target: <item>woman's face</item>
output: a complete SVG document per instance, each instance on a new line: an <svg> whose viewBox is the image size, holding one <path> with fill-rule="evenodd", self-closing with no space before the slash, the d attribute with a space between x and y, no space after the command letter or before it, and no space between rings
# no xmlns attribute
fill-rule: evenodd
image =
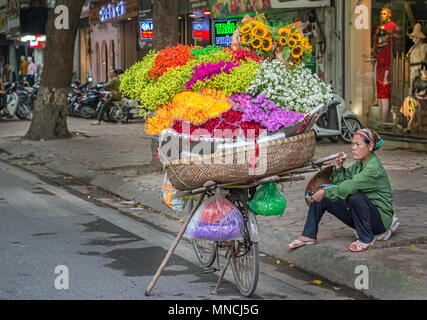
<svg viewBox="0 0 427 320"><path fill-rule="evenodd" d="M352 156L354 160L360 160L363 162L368 159L373 152L374 147L373 143L367 144L362 137L358 135L354 135L353 140L351 146Z"/></svg>

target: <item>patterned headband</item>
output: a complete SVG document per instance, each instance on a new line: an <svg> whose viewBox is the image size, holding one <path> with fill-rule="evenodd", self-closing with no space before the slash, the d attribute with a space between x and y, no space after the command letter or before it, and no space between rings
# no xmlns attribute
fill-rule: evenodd
<svg viewBox="0 0 427 320"><path fill-rule="evenodd" d="M378 150L383 146L384 142L384 141L374 130L368 129L361 129L354 134L357 135L358 135L364 138L373 143L374 147L374 150Z"/></svg>

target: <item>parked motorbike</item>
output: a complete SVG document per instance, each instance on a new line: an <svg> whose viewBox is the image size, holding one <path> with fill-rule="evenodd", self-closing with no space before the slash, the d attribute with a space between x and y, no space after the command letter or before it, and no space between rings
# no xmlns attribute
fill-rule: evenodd
<svg viewBox="0 0 427 320"><path fill-rule="evenodd" d="M353 136L358 130L363 129L357 115L350 110L346 104L344 99L335 94L333 99L320 115L314 128L316 134L316 138L319 139L323 137L328 137L331 141L338 142L338 136L346 143L351 145Z"/></svg>
<svg viewBox="0 0 427 320"><path fill-rule="evenodd" d="M88 90L81 100L78 103L77 109L79 107L80 116L86 119L90 119L95 117L98 113L100 108L105 101L109 93L108 91L99 90L100 86L93 90ZM109 121L111 119L107 118L106 117L105 121ZM108 117L108 113L107 116Z"/></svg>
<svg viewBox="0 0 427 320"><path fill-rule="evenodd" d="M113 102L113 106L110 109L109 116L112 121L117 122L126 123L134 119L142 118L140 109L137 101L130 99L125 98L120 101Z"/></svg>
<svg viewBox="0 0 427 320"><path fill-rule="evenodd" d="M80 107L79 102L83 100L84 96L87 92L90 89L88 89L92 82L88 82L82 85L79 81L74 81L71 87L71 90L68 97L68 114L71 116L81 117L80 111Z"/></svg>
<svg viewBox="0 0 427 320"><path fill-rule="evenodd" d="M8 117L11 118L16 115L19 119L23 120L27 120L31 121L33 117L33 113L29 106L25 103L21 103L20 99L17 92L19 86L15 83L5 83L6 95L7 100L6 107L9 113ZM3 108L0 112L0 116L6 115Z"/></svg>

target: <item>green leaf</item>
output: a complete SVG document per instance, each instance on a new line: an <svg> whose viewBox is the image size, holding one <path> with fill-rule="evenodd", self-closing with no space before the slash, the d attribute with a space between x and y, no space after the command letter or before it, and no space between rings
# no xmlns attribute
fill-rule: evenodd
<svg viewBox="0 0 427 320"><path fill-rule="evenodd" d="M283 53L282 54L284 61L287 61L291 54L292 50L290 47L284 47Z"/></svg>

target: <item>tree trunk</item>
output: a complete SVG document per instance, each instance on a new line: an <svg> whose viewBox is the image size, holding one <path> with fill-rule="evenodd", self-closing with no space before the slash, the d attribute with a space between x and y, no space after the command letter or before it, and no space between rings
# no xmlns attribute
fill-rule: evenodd
<svg viewBox="0 0 427 320"><path fill-rule="evenodd" d="M154 49L160 50L168 46L174 46L178 44L180 40L179 16L180 8L180 0L154 0L153 3L153 23L154 27L153 40L153 45Z"/></svg>
<svg viewBox="0 0 427 320"><path fill-rule="evenodd" d="M56 0L56 6L65 5L69 11L69 29L57 29L55 26L55 19L59 16L55 14L54 9L49 9L48 20L46 27L47 39L47 46L44 61L44 68L37 99L36 98L33 120L25 138L33 141L42 139L46 140L70 138L71 134L68 129L67 124L67 99L72 79L75 40L82 8L85 0Z"/></svg>

